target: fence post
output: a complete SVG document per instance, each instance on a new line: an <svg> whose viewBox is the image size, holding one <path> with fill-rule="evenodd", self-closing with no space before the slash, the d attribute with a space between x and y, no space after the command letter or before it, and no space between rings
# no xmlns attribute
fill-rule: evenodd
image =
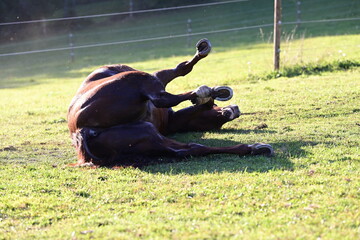
<svg viewBox="0 0 360 240"><path fill-rule="evenodd" d="M274 69L275 71L279 70L280 64L280 48L281 28L281 0L274 0Z"/></svg>
<svg viewBox="0 0 360 240"><path fill-rule="evenodd" d="M68 36L69 38L70 54L70 62L73 63L75 59L74 46L73 39L73 35L71 31Z"/></svg>
<svg viewBox="0 0 360 240"><path fill-rule="evenodd" d="M296 1L297 18L297 28L299 28L301 23L301 1L299 0Z"/></svg>
<svg viewBox="0 0 360 240"><path fill-rule="evenodd" d="M187 46L190 47L191 41L191 34L192 30L191 25L192 20L190 19L188 19L187 22L187 35L188 33L187 40Z"/></svg>
<svg viewBox="0 0 360 240"><path fill-rule="evenodd" d="M129 12L129 17L132 18L133 16L133 7L134 5L133 0L129 0L129 10L130 14Z"/></svg>

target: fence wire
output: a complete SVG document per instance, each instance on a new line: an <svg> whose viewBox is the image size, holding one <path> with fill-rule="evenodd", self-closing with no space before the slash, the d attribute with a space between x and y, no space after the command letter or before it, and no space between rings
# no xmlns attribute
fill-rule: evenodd
<svg viewBox="0 0 360 240"><path fill-rule="evenodd" d="M145 42L170 39L203 35L208 34L213 34L231 32L263 28L273 27L273 22L263 16L260 18L252 18L245 21L247 24L258 21L263 22L271 22L262 24L230 28L223 28L228 25L222 24L217 27L225 29L221 29L208 31L202 31L198 28L198 32L191 32L180 34L151 37L139 39L133 39L120 41L97 43L74 46L74 45L63 47L42 49L26 51L4 53L0 53L0 57L23 55L41 53L61 51L91 48L116 45L124 44ZM22 24L41 23L59 21L63 21L83 19L105 17L124 15L167 11L194 8L227 4L250 1L248 0L230 0L226 1L221 1L208 3L187 5L181 6L163 8L143 10L132 11L101 14L72 17L25 21L0 23L0 26L8 26ZM353 21L360 20L360 17L352 17L348 18L321 19L313 20L289 21L280 23L283 25L290 25L307 24L336 22ZM184 23L179 21L174 22L168 22L156 27L169 26ZM138 30L142 28L140 26L135 28L116 30L114 32L124 32ZM267 7L265 8L257 8L251 11L257 12L265 10L272 10ZM209 16L200 20L207 20L215 18L215 16ZM233 13L231 14L227 14L221 17L228 17L237 15ZM200 22L199 18L192 21L195 22ZM92 33L88 33L87 35L92 35ZM319 2L324 0L318 0Z"/></svg>
<svg viewBox="0 0 360 240"><path fill-rule="evenodd" d="M192 36L196 36L200 35L220 33L243 30L260 28L265 27L270 27L274 25L272 24L264 24L260 25L235 28L218 30L202 32L181 34L168 36L164 36L149 38L129 40L105 43L91 44L79 46L67 47L57 48L38 50L19 52L0 54L0 57L6 56L25 55L25 54L40 53L58 51L67 50L89 48L106 46L123 44L134 43L161 40L178 38Z"/></svg>
<svg viewBox="0 0 360 240"><path fill-rule="evenodd" d="M209 31L205 31L193 33L189 33L167 36L163 36L147 38L112 42L91 44L77 46L73 46L56 48L44 49L28 51L7 53L0 54L0 57L21 55L50 52L81 49L107 46L134 43L162 40L168 39L172 39L184 37L198 36L200 35L221 33L254 29L272 27L274 23L268 23L270 24L265 24L249 26L234 28L224 29ZM314 23L323 23L336 22L351 21L355 21L360 20L360 16L356 18L347 18L331 19L313 20L286 22L280 23L283 25L309 24Z"/></svg>
<svg viewBox="0 0 360 240"><path fill-rule="evenodd" d="M84 19L94 18L105 17L117 16L135 14L147 13L158 12L184 9L200 7L212 6L232 3L241 2L245 2L249 0L231 0L229 1L215 2L209 3L197 4L180 6L154 9L140 10L124 12L110 13L104 14L88 15L84 16L68 17L61 18L45 19L34 20L24 21L10 22L4 23L0 23L0 26L15 25L21 24L42 23L50 22L63 21L75 20Z"/></svg>

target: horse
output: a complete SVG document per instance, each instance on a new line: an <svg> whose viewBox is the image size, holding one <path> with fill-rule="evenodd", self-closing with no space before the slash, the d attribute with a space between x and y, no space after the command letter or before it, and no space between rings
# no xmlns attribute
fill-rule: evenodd
<svg viewBox="0 0 360 240"><path fill-rule="evenodd" d="M86 164L91 164L95 166L133 166L137 167L149 164L151 159L168 158L179 160L192 156L203 156L211 154L234 154L239 156L250 155L261 155L272 156L274 152L271 145L262 143L250 144L239 144L227 147L211 147L195 143L182 143L166 137L166 135L182 132L218 130L226 123L240 117L240 111L237 105L231 105L224 107L219 107L215 104L215 100L226 101L232 97L232 89L226 86L216 87L201 86L194 90L179 94L173 94L166 91L166 86L175 78L187 75L200 60L208 56L211 50L211 44L209 40L203 39L196 44L196 52L192 60L182 62L174 68L161 70L151 74L134 69L126 65L119 64L100 67L94 71L86 78L77 91L69 106L67 117L68 126L72 140L77 152L78 162L73 165L80 166ZM176 112L171 108L189 99L192 105Z"/></svg>

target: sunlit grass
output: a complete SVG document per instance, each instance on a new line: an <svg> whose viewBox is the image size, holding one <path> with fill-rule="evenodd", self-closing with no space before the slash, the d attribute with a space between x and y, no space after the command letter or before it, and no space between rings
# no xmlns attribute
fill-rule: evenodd
<svg viewBox="0 0 360 240"><path fill-rule="evenodd" d="M6 239L52 238L63 239L76 238L115 239L119 238L128 239L140 238L153 239L245 238L258 239L296 238L353 239L359 237L359 150L359 68L337 72L323 72L318 75L289 78L279 78L266 81L248 79L249 74L263 74L271 70L266 54L271 52L271 46L261 45L246 49L237 49L226 52L215 52L198 64L189 76L175 80L168 90L176 93L192 89L201 84L216 85L230 85L236 93L231 102L238 104L244 115L232 122L225 125L223 131L201 133L177 134L171 137L184 142L195 142L215 146L226 146L238 143L268 142L275 147L276 158L254 157L239 158L227 155L222 155L188 159L184 162L152 165L141 169L82 169L67 167L67 164L77 161L68 136L65 118L68 103L85 75L94 69L90 67L70 70L68 78L37 76L35 83L25 83L24 77L12 78L13 88L1 89L0 144L1 173L0 198L1 235ZM149 71L169 67L192 56L187 55L133 63L134 68ZM318 40L308 40L318 45L324 38ZM356 58L357 51L349 51ZM258 67L249 69L249 63ZM257 128L265 123L267 128ZM332 41L341 41L340 36Z"/></svg>
<svg viewBox="0 0 360 240"><path fill-rule="evenodd" d="M335 66L337 62L358 62L360 58L360 39L355 24L341 23L337 29L343 35L320 37L334 30L334 25L320 25L303 34L283 34L280 75L270 78L263 77L273 74L272 59L272 46L268 40L271 35L266 29L262 37L259 29L243 32L207 36L213 43L213 52L199 63L188 76L176 79L168 87L168 92L179 93L195 89L200 85L227 85L233 88L235 95L227 104L238 104L243 114L240 118L226 124L222 130L200 133L176 134L170 137L182 142L195 142L212 146L227 146L239 143L267 142L274 146L276 154L274 158L221 155L188 159L184 161L151 165L142 168L106 169L71 168L68 164L76 162L76 156L68 135L66 113L70 101L84 77L100 65L122 63L147 72L173 67L193 56L194 48L187 48L185 39L180 39L82 50L76 52L75 62L69 62L69 52L50 53L1 58L0 105L0 239L304 239L360 239L360 151L359 147L360 105L359 67L353 66L347 70L331 68L316 72L309 67ZM307 66L311 74L286 75L285 70L297 71ZM84 31L77 41L92 41ZM326 9L332 15L337 10L329 5ZM321 1L306 13L304 17L318 7ZM187 101L174 108L190 106ZM250 10L242 9L243 14L253 14ZM15 44L1 49L11 50ZM283 7L290 9L290 1Z"/></svg>

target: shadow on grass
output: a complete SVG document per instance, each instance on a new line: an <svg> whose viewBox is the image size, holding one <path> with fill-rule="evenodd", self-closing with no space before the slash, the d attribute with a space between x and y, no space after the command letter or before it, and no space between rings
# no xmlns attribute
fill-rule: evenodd
<svg viewBox="0 0 360 240"><path fill-rule="evenodd" d="M160 160L160 163L145 166L141 168L144 171L155 174L158 173L171 175L182 174L188 174L193 175L207 173L236 172L257 172L261 173L276 170L293 171L293 164L290 158L306 157L309 153L303 149L307 146L313 146L319 144L315 142L294 141L292 142L283 142L269 143L274 147L275 153L275 157L253 156L249 156L239 157L235 155L224 154L205 156L207 157L196 157L188 158L183 160L165 159ZM210 139L200 141L203 144L214 146L229 146L237 144L236 142L227 140ZM210 144L206 144L207 141Z"/></svg>

